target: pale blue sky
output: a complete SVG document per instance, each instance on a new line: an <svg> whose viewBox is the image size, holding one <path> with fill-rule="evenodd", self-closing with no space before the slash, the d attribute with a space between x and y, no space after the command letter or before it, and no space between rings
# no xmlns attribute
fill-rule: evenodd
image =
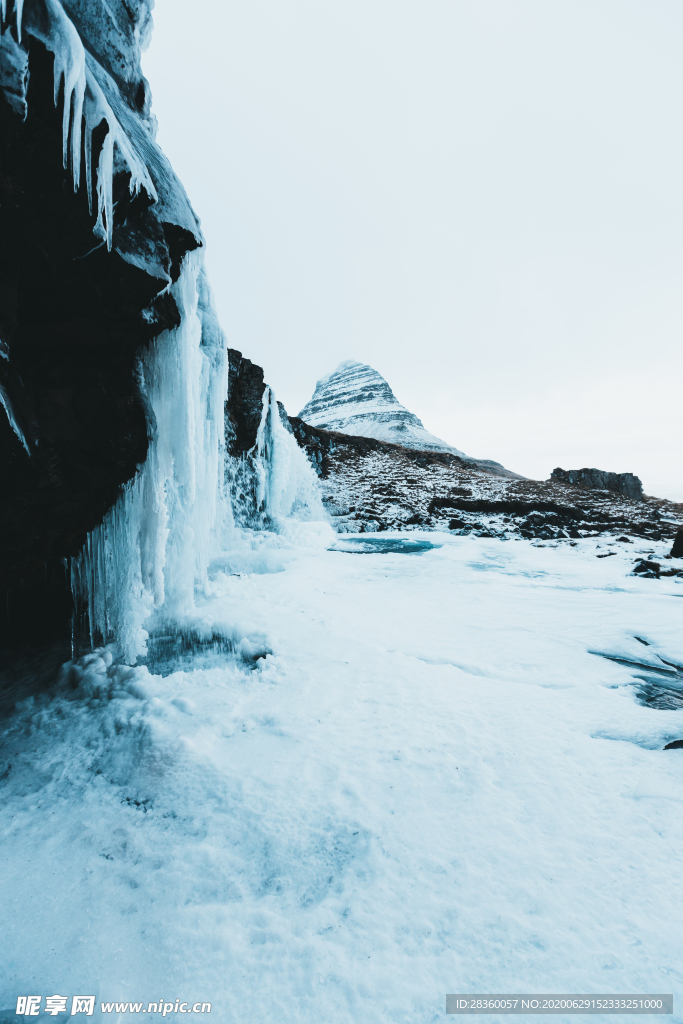
<svg viewBox="0 0 683 1024"><path fill-rule="evenodd" d="M318 378L349 357L370 363L388 379L400 401L421 417L427 428L473 456L493 458L529 476L545 478L556 465L637 472L650 493L683 497L682 445L683 223L683 7L678 0L197 0L156 0L154 38L143 65L152 87L160 141L187 188L208 239L207 261L221 319L232 345L265 367L267 378L292 414L306 403Z"/></svg>

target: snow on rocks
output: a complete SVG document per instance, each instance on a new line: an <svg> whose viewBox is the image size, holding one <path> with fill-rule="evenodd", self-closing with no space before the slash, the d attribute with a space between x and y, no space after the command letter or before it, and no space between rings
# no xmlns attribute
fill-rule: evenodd
<svg viewBox="0 0 683 1024"><path fill-rule="evenodd" d="M337 532L360 532L391 529L449 529L454 532L555 541L577 542L586 537L615 536L624 544L634 539L654 541L671 540L683 522L683 505L646 496L643 500L635 500L610 490L589 489L558 480L540 481L525 480L499 468L471 464L448 453L411 450L397 445L311 428L297 419L292 419L294 432L320 477L324 502Z"/></svg>

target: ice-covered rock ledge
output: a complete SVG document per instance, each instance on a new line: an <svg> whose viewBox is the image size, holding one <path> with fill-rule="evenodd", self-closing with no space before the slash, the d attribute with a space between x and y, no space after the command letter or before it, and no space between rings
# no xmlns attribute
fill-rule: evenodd
<svg viewBox="0 0 683 1024"><path fill-rule="evenodd" d="M149 2L92 4L77 0L26 0L23 5L10 1L2 4L3 30L0 40L0 325L0 460L3 482L0 498L0 581L3 597L0 619L0 646L63 638L69 629L70 600L63 559L76 554L146 455L149 431L137 365L139 349L180 323L180 314L168 287L179 278L184 257L203 243L199 225L181 185L155 141L147 84L140 71L140 52L150 30Z"/></svg>
<svg viewBox="0 0 683 1024"><path fill-rule="evenodd" d="M229 348L215 313L203 266L203 237L185 192L155 142L147 85L140 71L140 53L150 30L150 2L91 4L76 0L25 0L24 4L3 3L1 136L3 242L0 299L1 372L0 469L3 473L1 573L4 596L0 618L0 648L64 641L69 652L113 640L118 656L129 664L146 655L149 634L182 635L196 626L196 594L210 590L210 565L241 541L240 530L271 530L288 535L300 520L317 520L328 533L316 479L260 369Z"/></svg>

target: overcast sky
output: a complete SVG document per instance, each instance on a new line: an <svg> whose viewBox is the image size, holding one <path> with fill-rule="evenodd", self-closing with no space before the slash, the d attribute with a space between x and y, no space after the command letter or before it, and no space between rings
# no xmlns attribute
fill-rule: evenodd
<svg viewBox="0 0 683 1024"><path fill-rule="evenodd" d="M397 397L437 435L475 457L493 458L530 477L545 479L554 467L593 467L641 475L647 492L683 499L683 289L683 4L676 0L192 0L156 0L154 38L142 64L152 88L161 142L203 222L210 276L229 343L265 368L268 381L293 415L308 401L317 379L348 357L369 363L387 378Z"/></svg>

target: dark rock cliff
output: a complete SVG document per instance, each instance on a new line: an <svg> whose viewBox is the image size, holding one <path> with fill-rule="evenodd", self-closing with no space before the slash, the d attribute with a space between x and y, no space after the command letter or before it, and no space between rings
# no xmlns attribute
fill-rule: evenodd
<svg viewBox="0 0 683 1024"><path fill-rule="evenodd" d="M238 457L243 455L254 446L263 410L263 395L266 387L263 369L246 358L238 350L228 349L229 371L228 398L225 405L226 421L226 443L229 455Z"/></svg>
<svg viewBox="0 0 683 1024"><path fill-rule="evenodd" d="M111 249L93 233L95 213L90 213L86 187L74 188L72 170L62 166L62 87L56 107L53 96L54 56L31 31L42 9L26 0L21 46L11 22L2 33L0 95L0 393L0 466L3 481L0 496L0 648L46 641L66 635L72 607L64 560L76 554L147 454L148 426L136 371L136 352L180 321L175 303L164 289L178 277L184 254L202 244L200 228L180 184L152 138L147 86L139 70L136 29L149 15L147 3L109 5L120 30L115 32L105 11L82 2L66 3L91 62L97 58L108 101L128 135L143 151L157 193L156 202L143 190L130 195L130 174L122 167L112 181L115 219ZM107 131L105 121L93 133L93 175ZM86 181L86 165L82 156L81 183Z"/></svg>

